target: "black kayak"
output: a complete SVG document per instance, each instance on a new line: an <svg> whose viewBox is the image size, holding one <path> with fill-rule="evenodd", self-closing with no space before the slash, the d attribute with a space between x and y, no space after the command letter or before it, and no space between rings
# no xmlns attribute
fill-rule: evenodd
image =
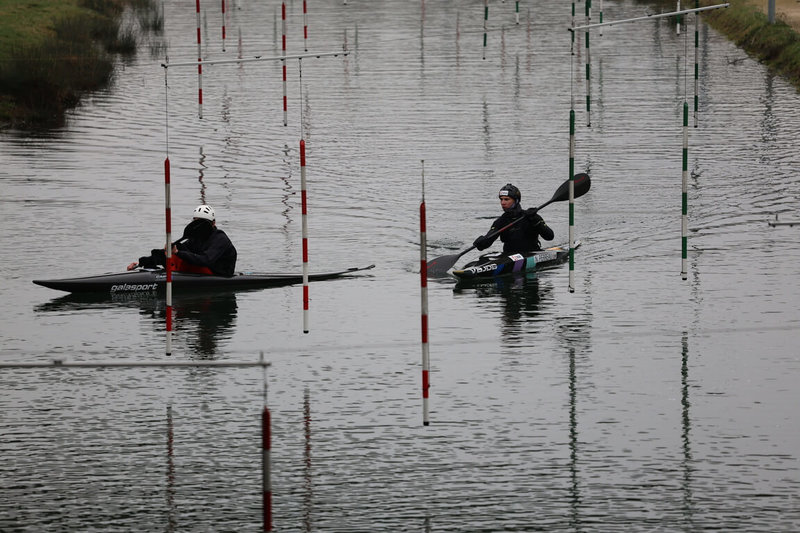
<svg viewBox="0 0 800 533"><path fill-rule="evenodd" d="M138 270L84 277L47 280L33 280L33 283L49 288L74 293L85 293L106 294L166 292L166 271L162 269L140 269ZM304 277L298 273L275 273L239 272L230 277L180 272L172 272L172 285L174 291L201 290L244 290L283 286L302 283ZM353 267L345 270L308 274L309 281L317 281L331 279L374 268L375 264L364 267Z"/></svg>
<svg viewBox="0 0 800 533"><path fill-rule="evenodd" d="M569 260L569 248L564 246L556 246L543 250L507 255L500 252L495 252L482 255L478 260L468 263L459 269L453 270L453 274L461 280L470 280L491 279L501 276L530 273L554 267ZM575 249L579 246L580 242L576 242Z"/></svg>

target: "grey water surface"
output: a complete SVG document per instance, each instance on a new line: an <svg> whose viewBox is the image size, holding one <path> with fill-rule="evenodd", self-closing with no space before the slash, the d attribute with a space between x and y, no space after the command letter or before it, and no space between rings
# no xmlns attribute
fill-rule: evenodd
<svg viewBox="0 0 800 533"><path fill-rule="evenodd" d="M310 285L309 334L303 334L302 286L227 294L175 296L172 361L270 360L265 393L272 418L273 528L280 531L795 531L800 529L800 425L798 419L800 227L769 226L767 221L800 219L797 139L800 132L800 94L704 24L699 27L699 115L689 128L688 279L681 280L682 108L693 101L694 21L678 35L668 18L616 26L591 35L592 104L587 116L583 34L570 51L571 6L566 2L522 2L517 25L512 2L492 2L483 46L484 2L308 1L308 52L350 54L287 61L288 119L284 127L281 63L272 61L204 66L202 119L198 117L197 68L160 65L197 60L195 3L167 0L163 35L150 35L135 58L120 63L114 87L89 95L61 129L33 134L6 130L0 134L0 248L0 362L165 360L165 301L155 296L78 299L34 285L31 280L115 272L164 241L164 164L170 158L173 228L182 229L196 204L209 202L238 249L240 270L299 272L302 267L299 139L306 141L310 272L377 264L371 272ZM0 531L257 531L262 529L262 412L265 380L260 368L171 368L0 369ZM539 205L568 177L570 106L576 113L575 171L591 173L592 191L575 202L575 291L568 291L569 265L528 278L461 288L452 278L429 280L431 424L422 426L419 213L424 168L428 258L462 251L499 216L498 189L509 181L522 189L524 207ZM203 60L281 56L280 4L229 1L224 53L218 2L202 2ZM304 54L302 3L287 3L287 53ZM568 239L568 204L554 203L541 212L562 244ZM638 3L605 1L604 20L642 16Z"/></svg>

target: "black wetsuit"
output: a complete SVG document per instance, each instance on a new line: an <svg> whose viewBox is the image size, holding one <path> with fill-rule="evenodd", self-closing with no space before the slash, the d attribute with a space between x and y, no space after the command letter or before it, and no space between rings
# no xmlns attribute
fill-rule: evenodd
<svg viewBox="0 0 800 533"><path fill-rule="evenodd" d="M496 236L489 239L487 247L499 237L504 244L503 253L508 254L539 250L541 250L539 237L550 242L554 237L554 232L544 221L540 215L536 214L532 216L525 216L525 220L518 222ZM523 216L525 211L518 202L494 221L489 233L496 231Z"/></svg>
<svg viewBox="0 0 800 533"><path fill-rule="evenodd" d="M192 232L184 232L184 237L176 243L178 251L176 255L182 260L196 266L207 267L216 275L229 276L234 275L237 256L236 249L224 231L213 227L210 223L198 228L195 220ZM153 268L166 265L166 257L163 249L153 249L150 256L139 258L139 266L147 268ZM191 234L186 239L187 233Z"/></svg>
<svg viewBox="0 0 800 533"><path fill-rule="evenodd" d="M176 255L181 259L194 265L207 267L215 274L223 276L230 276L234 274L237 255L236 249L224 231L214 228L209 237L202 241L192 238L182 243L177 244L178 251Z"/></svg>

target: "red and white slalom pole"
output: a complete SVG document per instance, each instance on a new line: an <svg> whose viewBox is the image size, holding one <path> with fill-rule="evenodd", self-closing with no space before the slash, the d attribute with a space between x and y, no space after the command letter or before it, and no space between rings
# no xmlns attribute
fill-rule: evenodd
<svg viewBox="0 0 800 533"><path fill-rule="evenodd" d="M282 62L283 86L283 104L284 126L288 126L288 111L287 88L287 67L285 58ZM282 50L283 56L286 56L286 32L287 28L286 23L286 6L284 1L282 4Z"/></svg>
<svg viewBox="0 0 800 533"><path fill-rule="evenodd" d="M430 382L429 381L429 369L430 365L428 339L428 302L427 279L427 249L426 226L426 212L424 194L424 160L422 160L422 198L420 206L420 258L421 268L420 272L421 290L421 329L422 351L422 386L423 408L423 425L429 426L429 407L428 403Z"/></svg>
<svg viewBox="0 0 800 533"><path fill-rule="evenodd" d="M222 26L222 51L225 52L226 50L225 46L226 40L226 0L221 0L221 4Z"/></svg>
<svg viewBox="0 0 800 533"><path fill-rule="evenodd" d="M165 251L166 257L166 263L165 267L166 271L166 355L171 357L172 349L172 259L171 214L170 171L170 162L168 157L164 161L165 181L165 215L166 237L166 247Z"/></svg>
<svg viewBox="0 0 800 533"><path fill-rule="evenodd" d="M301 186L302 239L302 254L303 268L302 272L303 288L303 333L309 333L308 318L309 301L308 260L308 234L307 211L306 165L305 148L305 141L301 137L300 144Z"/></svg>
<svg viewBox="0 0 800 533"><path fill-rule="evenodd" d="M303 0L303 13L304 35L304 51L308 52L307 41L308 36L307 25L307 9L306 0Z"/></svg>
<svg viewBox="0 0 800 533"><path fill-rule="evenodd" d="M196 0L197 35L197 52L198 60L197 64L198 70L198 112L199 118L202 118L202 107L203 103L202 92L202 75L201 30L201 21L200 0Z"/></svg>

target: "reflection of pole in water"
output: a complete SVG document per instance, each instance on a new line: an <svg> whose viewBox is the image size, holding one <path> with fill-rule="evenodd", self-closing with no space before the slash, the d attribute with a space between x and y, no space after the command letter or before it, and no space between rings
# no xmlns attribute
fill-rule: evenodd
<svg viewBox="0 0 800 533"><path fill-rule="evenodd" d="M527 10L526 29L526 60L527 58L526 67L528 72L530 73L532 56L531 47L532 26L531 23L530 9Z"/></svg>
<svg viewBox="0 0 800 533"><path fill-rule="evenodd" d="M422 160L422 198L420 206L420 256L421 268L420 272L421 288L421 328L422 350L422 386L423 408L423 425L429 425L429 407L428 403L429 393L429 365L428 324L427 258L426 219L426 212L424 194L424 160Z"/></svg>
<svg viewBox="0 0 800 533"><path fill-rule="evenodd" d="M167 531L170 532L176 531L177 527L176 512L176 507L174 502L175 488L174 456L173 451L173 429L172 410L171 405L167 405L167 468L166 491L166 501L168 518L167 525Z"/></svg>
<svg viewBox="0 0 800 533"><path fill-rule="evenodd" d="M457 11L456 16L456 39L455 43L456 47L456 67L460 66L459 57L460 59L460 13L461 12Z"/></svg>
<svg viewBox="0 0 800 533"><path fill-rule="evenodd" d="M571 525L573 530L581 531L579 511L581 506L580 490L578 480L578 468L577 464L578 446L577 413L576 405L577 401L575 348L571 347L569 350L569 429L570 465L571 483L570 487L571 501Z"/></svg>
<svg viewBox="0 0 800 533"><path fill-rule="evenodd" d="M272 528L272 497L270 473L271 432L270 427L271 420L269 410L265 404L262 413L262 465L263 487L263 497L262 501L263 509L263 526L265 531L270 531Z"/></svg>
<svg viewBox="0 0 800 533"><path fill-rule="evenodd" d="M206 198L205 194L206 190L206 185L204 182L204 171L207 167L205 164L206 155L205 157L203 146L200 146L199 149L200 158L199 159L199 166L198 181L201 185L200 190L200 196L201 204L206 204Z"/></svg>
<svg viewBox="0 0 800 533"><path fill-rule="evenodd" d="M506 55L505 32L505 25L501 25L501 40L500 55L501 61L500 63L501 71L505 71L506 61Z"/></svg>
<svg viewBox="0 0 800 533"><path fill-rule="evenodd" d="M262 493L262 497L263 527L264 531L272 531L272 497L270 471L271 469L271 418L270 413L267 407L267 389L266 366L264 366L263 375L263 407L261 420L262 422L262 478L263 482ZM261 352L260 357L263 364L264 353Z"/></svg>
<svg viewBox="0 0 800 533"><path fill-rule="evenodd" d="M304 472L305 494L305 501L304 520L305 530L309 532L312 531L311 509L312 504L313 488L311 466L311 427L310 394L307 387L304 392L304 432L305 442L304 451L305 467Z"/></svg>
<svg viewBox="0 0 800 533"><path fill-rule="evenodd" d="M284 183L283 191L284 193L281 200L285 207L281 214L285 217L285 222L282 227L283 232L288 236L289 232L289 225L291 224L292 220L290 213L293 208L289 201L290 196L293 194L291 185L292 171L290 155L291 150L287 143L285 144L282 151L284 155L283 161L286 167L286 175L280 178Z"/></svg>
<svg viewBox="0 0 800 533"><path fill-rule="evenodd" d="M683 466L683 479L684 511L688 522L689 530L693 530L692 517L693 519L693 496L691 487L692 483L692 459L690 435L691 426L688 375L688 357L689 353L688 346L688 335L684 332L682 339L682 356L681 377L682 431L683 453L684 457Z"/></svg>

